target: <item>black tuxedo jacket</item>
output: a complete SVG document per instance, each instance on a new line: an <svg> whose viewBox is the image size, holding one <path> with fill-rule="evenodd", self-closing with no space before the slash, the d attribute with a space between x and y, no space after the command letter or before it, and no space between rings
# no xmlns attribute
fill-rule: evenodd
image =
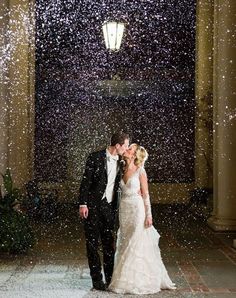
<svg viewBox="0 0 236 298"><path fill-rule="evenodd" d="M86 205L89 207L96 207L100 202L102 198L105 191L108 180L107 173L107 165L106 150L101 150L103 151L94 152L89 155L87 159L85 169L81 183L80 187L79 196L79 205ZM118 173L116 177L114 189L113 205L115 209L117 208L118 196L118 191L121 174L120 160L118 160L119 168Z"/></svg>

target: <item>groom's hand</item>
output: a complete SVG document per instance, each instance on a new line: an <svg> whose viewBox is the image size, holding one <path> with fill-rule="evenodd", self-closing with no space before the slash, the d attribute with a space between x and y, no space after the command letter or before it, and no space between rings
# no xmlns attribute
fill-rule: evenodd
<svg viewBox="0 0 236 298"><path fill-rule="evenodd" d="M79 212L80 216L82 219L86 219L88 217L88 213L89 211L87 207L88 206L82 206L79 208Z"/></svg>

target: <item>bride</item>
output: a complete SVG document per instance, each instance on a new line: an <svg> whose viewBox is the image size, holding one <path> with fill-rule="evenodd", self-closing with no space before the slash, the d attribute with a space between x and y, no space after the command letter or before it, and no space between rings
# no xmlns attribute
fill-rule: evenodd
<svg viewBox="0 0 236 298"><path fill-rule="evenodd" d="M126 165L121 183L121 188L122 192L119 210L119 215L120 227L118 233L117 245L115 257L115 261L113 274L111 282L108 289L116 293L145 294L150 294L158 292L162 289L175 289L175 285L170 279L162 261L158 244L160 235L152 225L152 218L146 171L143 167L148 155L144 148L136 144L132 144L124 155L126 161Z"/></svg>

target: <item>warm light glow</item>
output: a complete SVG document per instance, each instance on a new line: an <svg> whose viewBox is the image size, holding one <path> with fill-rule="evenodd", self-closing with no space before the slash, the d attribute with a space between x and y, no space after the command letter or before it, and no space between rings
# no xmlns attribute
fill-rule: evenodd
<svg viewBox="0 0 236 298"><path fill-rule="evenodd" d="M120 48L121 43L123 34L124 32L124 25L123 23L113 22L107 22L103 24L102 28L105 41L106 48L112 50L119 50Z"/></svg>

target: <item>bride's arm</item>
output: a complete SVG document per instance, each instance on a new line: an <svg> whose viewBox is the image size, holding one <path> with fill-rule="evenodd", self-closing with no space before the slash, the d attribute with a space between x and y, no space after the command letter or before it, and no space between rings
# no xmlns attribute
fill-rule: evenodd
<svg viewBox="0 0 236 298"><path fill-rule="evenodd" d="M145 220L145 225L146 227L150 227L152 224L152 219L151 206L149 192L148 188L148 184L147 175L145 169L141 169L140 176L140 184L143 201L144 202L145 212L146 217Z"/></svg>

